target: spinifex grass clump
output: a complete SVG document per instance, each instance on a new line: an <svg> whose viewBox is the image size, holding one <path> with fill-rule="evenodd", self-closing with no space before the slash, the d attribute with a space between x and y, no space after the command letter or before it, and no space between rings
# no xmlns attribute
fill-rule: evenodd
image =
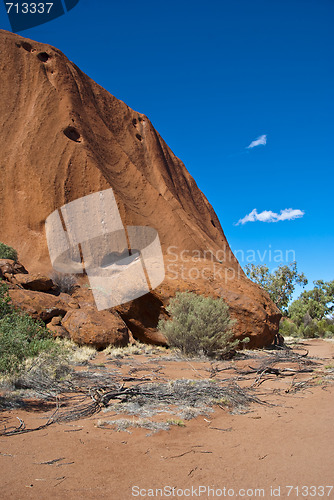
<svg viewBox="0 0 334 500"><path fill-rule="evenodd" d="M71 294L73 293L77 285L77 281L76 277L72 274L66 274L55 272L53 272L50 277L55 284L58 288L60 292L64 293Z"/></svg>
<svg viewBox="0 0 334 500"><path fill-rule="evenodd" d="M221 298L217 299L201 296L191 292L177 292L174 298L172 298L167 310L171 315L171 320L161 320L157 326L166 337L170 346L179 348L184 354L191 355L198 355L202 354L212 357L224 357L238 345L239 341L233 339L233 335L232 328L235 321L230 319L229 310L228 306Z"/></svg>

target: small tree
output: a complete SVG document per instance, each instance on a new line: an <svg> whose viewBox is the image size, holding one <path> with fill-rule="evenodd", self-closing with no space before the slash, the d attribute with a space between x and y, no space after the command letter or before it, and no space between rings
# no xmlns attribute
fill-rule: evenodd
<svg viewBox="0 0 334 500"><path fill-rule="evenodd" d="M16 250L9 246L5 245L5 244L0 242L0 259L8 259L13 260L16 262L18 257L17 252Z"/></svg>
<svg viewBox="0 0 334 500"><path fill-rule="evenodd" d="M293 262L288 265L283 265L271 274L268 267L264 265L255 265L253 264L246 266L245 271L247 276L253 281L259 284L264 290L268 292L272 300L283 314L287 314L287 309L296 285L297 284L305 286L308 282L304 274L297 272L297 266L296 262Z"/></svg>
<svg viewBox="0 0 334 500"><path fill-rule="evenodd" d="M296 299L298 300L293 301L289 307L287 316L298 326L302 325L303 323L306 327L309 322L310 322L309 319L313 319L309 316L307 306L301 299L301 298Z"/></svg>
<svg viewBox="0 0 334 500"><path fill-rule="evenodd" d="M221 299L215 299L208 297L201 296L191 292L177 292L174 298L172 298L167 310L172 316L172 320L160 320L158 327L166 337L170 345L176 347L180 348L182 352L188 355L197 355L203 353L206 355L216 357L222 357L234 349L238 345L239 341L233 339L232 325L236 322L230 319L229 310L227 304Z"/></svg>
<svg viewBox="0 0 334 500"><path fill-rule="evenodd" d="M326 316L330 316L334 310L334 280L327 282L320 280L318 280L313 282L315 286L312 290L303 292L298 300L296 305L294 307L294 303L290 306L289 311L292 315L298 307L302 310L305 310L310 316L313 319L321 320Z"/></svg>

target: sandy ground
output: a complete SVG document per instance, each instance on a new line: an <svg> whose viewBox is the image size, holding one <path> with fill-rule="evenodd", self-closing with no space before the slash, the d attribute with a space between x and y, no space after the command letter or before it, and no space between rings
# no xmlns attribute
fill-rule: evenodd
<svg viewBox="0 0 334 500"><path fill-rule="evenodd" d="M216 406L214 411L185 422L185 426L172 426L170 430L150 434L147 429L137 428L117 432L111 428L100 428L97 423L104 418L118 418L114 413L100 413L91 417L68 423L56 424L39 431L11 436L0 436L0 499L81 499L182 498L334 498L334 473L333 394L334 342L316 340L304 341L297 352L304 353L306 348L317 364L312 373L299 373L292 377L263 374L259 380L259 374L247 375L239 382L241 386L255 391L255 395L272 406L252 404L247 413L231 414L228 408ZM131 371L139 377L150 375L151 380L187 379L200 380L212 376L212 366L221 366L224 370L214 376L217 381L235 376L236 370L245 371L251 366L259 366L260 359L243 359L215 365L201 361L168 361L163 355L160 361L148 356L136 356L120 367L124 375ZM2 428L18 417L24 420L28 427L39 426L50 413L45 408L31 407L28 411L16 410L0 413ZM93 363L107 371L115 368L115 360L105 360L100 353ZM291 389L301 384L298 392Z"/></svg>

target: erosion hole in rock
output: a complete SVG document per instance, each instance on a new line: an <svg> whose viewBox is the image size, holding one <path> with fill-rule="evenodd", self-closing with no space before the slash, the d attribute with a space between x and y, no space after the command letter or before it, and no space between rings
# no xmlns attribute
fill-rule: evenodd
<svg viewBox="0 0 334 500"><path fill-rule="evenodd" d="M40 52L42 53L37 54L38 59L43 62L44 62L44 63L48 61L51 56L45 52Z"/></svg>
<svg viewBox="0 0 334 500"><path fill-rule="evenodd" d="M127 249L122 252L111 252L104 256L101 263L101 268L107 268L113 265L116 270L116 266L126 266L131 264L140 258L140 254L139 250L132 251L131 255Z"/></svg>
<svg viewBox="0 0 334 500"><path fill-rule="evenodd" d="M144 120L140 117L138 117L138 121L141 122Z"/></svg>
<svg viewBox="0 0 334 500"><path fill-rule="evenodd" d="M23 42L21 45L21 47L25 50L29 52L32 52L33 48L31 44L27 42Z"/></svg>
<svg viewBox="0 0 334 500"><path fill-rule="evenodd" d="M76 129L76 128L69 126L71 127L67 127L63 132L66 137L75 142L79 142L81 136L79 132Z"/></svg>
<svg viewBox="0 0 334 500"><path fill-rule="evenodd" d="M142 141L142 136L140 134L136 134L136 138L140 141Z"/></svg>
<svg viewBox="0 0 334 500"><path fill-rule="evenodd" d="M212 226L216 228L216 226L213 220L211 218L211 224L214 225Z"/></svg>
<svg viewBox="0 0 334 500"><path fill-rule="evenodd" d="M135 117L132 121L133 126L136 127L137 123L137 119Z"/></svg>

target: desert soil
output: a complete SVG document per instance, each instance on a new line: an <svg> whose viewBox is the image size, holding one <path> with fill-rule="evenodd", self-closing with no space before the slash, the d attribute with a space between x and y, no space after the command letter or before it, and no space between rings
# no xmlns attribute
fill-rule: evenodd
<svg viewBox="0 0 334 500"><path fill-rule="evenodd" d="M175 416L159 413L150 419L158 421L174 418L179 425L171 425L170 430L153 432L143 428L130 428L118 432L108 421L126 416L115 411L102 410L90 417L70 422L56 423L39 431L0 437L0 498L5 499L105 499L125 500L133 498L319 498L334 498L334 489L326 488L334 484L333 442L334 342L314 339L294 345L294 351L298 356L308 353L304 359L313 363L281 361L270 366L280 370L279 374L252 371L249 367L257 369L277 353L270 351L248 351L239 359L214 363L201 360L181 360L162 352L116 359L100 353L90 364L90 368L104 374L116 370L124 377L131 375L134 380L124 382L128 385L141 383L145 379L155 382L166 382L179 379L203 380L213 378L221 385L227 384L234 379L243 388L267 404L253 403L241 412L222 404L193 419L182 421ZM24 421L27 429L39 426L54 412L54 403L49 408L31 400L24 410L3 411L0 415L0 431L17 424L19 418ZM313 371L292 372L307 367ZM139 417L130 415L134 422Z"/></svg>

